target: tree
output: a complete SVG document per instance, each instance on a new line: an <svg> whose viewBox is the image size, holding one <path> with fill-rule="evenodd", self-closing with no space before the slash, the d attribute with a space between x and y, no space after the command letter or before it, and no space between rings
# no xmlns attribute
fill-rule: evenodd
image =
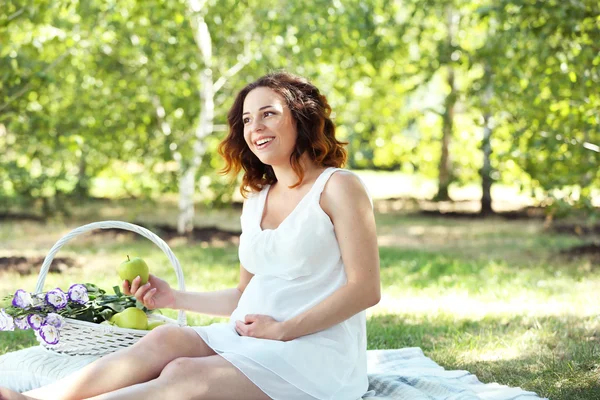
<svg viewBox="0 0 600 400"><path fill-rule="evenodd" d="M600 31L597 21L600 14L600 6L593 2L570 3L558 1L549 8L545 2L534 0L496 2L484 10L498 21L498 29L493 39L501 51L499 56L505 60L495 72L498 81L502 80L502 89L496 91L499 100L503 105L503 114L499 115L499 129L511 131L512 144L509 157L529 175L532 190L539 189L552 202L560 199L572 205L579 203L590 205L591 190L594 183L600 181L600 154L586 149L585 144L592 144L600 142L599 126L597 117L600 101L593 88L597 86L600 79L597 67L600 63L599 47Z"/></svg>

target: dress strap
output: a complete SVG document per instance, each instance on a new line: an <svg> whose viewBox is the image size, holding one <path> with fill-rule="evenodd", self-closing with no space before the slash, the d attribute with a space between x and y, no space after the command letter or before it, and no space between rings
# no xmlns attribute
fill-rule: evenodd
<svg viewBox="0 0 600 400"><path fill-rule="evenodd" d="M318 178L314 185L314 192L318 202L326 184L331 176L337 171L344 171L352 174L357 177L363 186L369 198L372 208L373 206L373 201L367 186L359 175L351 171L345 169L339 168L331 167L322 172L322 173Z"/></svg>
<svg viewBox="0 0 600 400"><path fill-rule="evenodd" d="M267 187L265 186L261 191L257 192L251 192L245 200L245 202L242 214L243 218L255 218L260 211L264 196L266 195Z"/></svg>
<svg viewBox="0 0 600 400"><path fill-rule="evenodd" d="M313 190L315 197L316 195L318 199L319 198L327 182L333 173L341 169L340 168L330 167L329 167L322 172L313 185L312 192Z"/></svg>

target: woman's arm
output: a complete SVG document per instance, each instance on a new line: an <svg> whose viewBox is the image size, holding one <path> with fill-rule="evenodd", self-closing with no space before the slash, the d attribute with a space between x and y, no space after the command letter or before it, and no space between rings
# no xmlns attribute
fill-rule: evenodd
<svg viewBox="0 0 600 400"><path fill-rule="evenodd" d="M349 318L357 313L377 304L381 298L379 263L379 257L374 216L371 204L366 191L357 177L351 174L340 171L332 175L323 192L321 199L322 208L331 217L347 275L347 284L339 289L314 307L283 323L283 329L285 341L326 329Z"/></svg>
<svg viewBox="0 0 600 400"><path fill-rule="evenodd" d="M340 249L347 276L347 283L314 307L286 321L278 322L269 317L260 315L248 315L243 323L237 321L236 328L240 334L250 336L282 340L290 340L326 329L378 303L381 297L379 263L379 257L374 216L372 207L366 191L357 177L352 174L341 171L331 175L321 197L321 207L331 218Z"/></svg>
<svg viewBox="0 0 600 400"><path fill-rule="evenodd" d="M240 281L237 287L223 290L208 292L191 292L174 290L175 298L174 309L190 311L209 315L218 316L229 317L235 309L244 290L254 275L250 273L240 264Z"/></svg>
<svg viewBox="0 0 600 400"><path fill-rule="evenodd" d="M128 281L123 281L123 290L125 294L130 295L132 294L149 309L162 308L167 308L190 311L209 315L218 316L229 317L235 309L244 290L254 275L250 273L240 264L240 279L237 287L223 290L208 292L191 292L172 289L168 283L151 275L148 283L144 285L140 285L140 277L135 278L130 286ZM244 211L246 202L244 200L243 207Z"/></svg>
<svg viewBox="0 0 600 400"><path fill-rule="evenodd" d="M140 286L140 277L137 277L132 281L131 288L128 281L123 282L123 292L128 295L133 295L149 309L164 308L177 309L201 313L217 316L230 316L235 309L244 290L254 275L250 273L240 264L240 280L238 286L234 288L210 292L195 292L179 291L171 288L169 284L165 281L150 274L148 283Z"/></svg>

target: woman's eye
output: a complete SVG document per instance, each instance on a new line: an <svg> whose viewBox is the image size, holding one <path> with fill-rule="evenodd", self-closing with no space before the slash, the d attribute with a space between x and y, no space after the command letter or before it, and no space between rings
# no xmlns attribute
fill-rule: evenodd
<svg viewBox="0 0 600 400"><path fill-rule="evenodd" d="M269 111L265 111L267 112L264 112L263 116L266 117L268 113L269 114L273 114L273 115L276 113ZM243 124L247 124L245 123L249 122L249 118L244 118L243 120Z"/></svg>

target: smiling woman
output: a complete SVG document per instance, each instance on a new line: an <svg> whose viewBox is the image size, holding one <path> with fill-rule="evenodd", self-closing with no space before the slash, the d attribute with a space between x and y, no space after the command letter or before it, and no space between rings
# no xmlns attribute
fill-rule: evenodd
<svg viewBox="0 0 600 400"><path fill-rule="evenodd" d="M241 193L245 198L240 241L241 281L242 295L231 317L235 330L226 324L194 328L211 348L238 368L257 386L272 399L357 399L367 391L365 309L377 303L380 297L379 262L372 205L363 183L356 175L339 169L347 159L343 144L335 138L335 127L330 117L331 109L324 95L306 79L285 73L266 75L243 89L238 95L228 115L231 130L219 149L227 164L224 170L235 176L244 169Z"/></svg>
<svg viewBox="0 0 600 400"><path fill-rule="evenodd" d="M238 287L219 291L194 293L172 290L166 282L151 275L145 286L136 278L129 284L124 281L123 292L132 294L148 308L169 308L230 317L228 322L194 327L160 326L132 346L107 356L55 384L26 393L31 397L71 399L92 398L96 400L146 398L205 399L355 400L367 393L366 310L380 301L379 257L372 202L360 177L341 168L347 156L342 143L335 139L335 126L329 117L331 109L325 97L306 79L285 73L266 75L245 87L237 96L228 116L230 130L219 149L226 162L225 172L235 176L244 169L241 193L245 198L241 219L242 232L239 245L240 275ZM23 399L22 395L0 390L0 399ZM128 374L114 374L115 370L124 368Z"/></svg>
<svg viewBox="0 0 600 400"><path fill-rule="evenodd" d="M288 162L288 155L293 153L297 138L297 133L292 113L285 104L285 100L276 92L268 88L259 87L249 93L244 102L244 109L248 110L261 104L268 104L256 110L243 112L244 138L248 147L264 165L272 165Z"/></svg>
<svg viewBox="0 0 600 400"><path fill-rule="evenodd" d="M229 134L219 147L219 152L226 162L225 173L230 173L235 177L243 168L245 172L240 190L245 197L251 191L260 191L265 185L275 183L277 179L271 162L289 164L297 177L291 186L298 185L302 182L305 172L302 167L301 158L309 156L316 164L326 167L342 167L346 160L345 143L335 139L335 126L330 118L331 108L325 96L313 85L306 80L287 73L275 73L263 77L241 90L235 100L228 115L230 129ZM273 139L265 145L267 139ZM264 144L260 147L259 139Z"/></svg>

